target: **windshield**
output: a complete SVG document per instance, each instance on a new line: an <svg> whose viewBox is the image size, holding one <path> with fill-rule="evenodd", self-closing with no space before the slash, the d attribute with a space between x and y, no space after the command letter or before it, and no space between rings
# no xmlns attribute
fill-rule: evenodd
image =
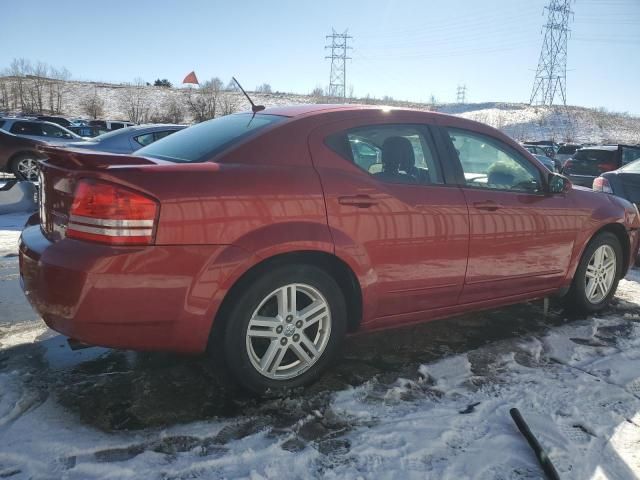
<svg viewBox="0 0 640 480"><path fill-rule="evenodd" d="M252 119L252 114L234 114L203 122L182 130L149 145L137 151L134 155L141 156L148 156L174 162L202 162L239 142L246 137L270 125L283 121L287 117L272 115L255 115Z"/></svg>

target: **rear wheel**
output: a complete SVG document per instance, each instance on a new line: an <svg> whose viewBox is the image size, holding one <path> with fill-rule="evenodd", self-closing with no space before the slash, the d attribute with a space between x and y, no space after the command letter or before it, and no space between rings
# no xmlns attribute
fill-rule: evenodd
<svg viewBox="0 0 640 480"><path fill-rule="evenodd" d="M346 310L344 297L334 279L322 269L308 265L291 265L277 268L256 279L246 290L237 297L227 319L224 347L227 365L241 385L257 393L262 393L269 389L278 390L303 386L315 380L336 355L346 332Z"/></svg>
<svg viewBox="0 0 640 480"><path fill-rule="evenodd" d="M35 155L28 153L24 153L16 157L11 164L11 170L18 180L37 181L39 172L38 160Z"/></svg>
<svg viewBox="0 0 640 480"><path fill-rule="evenodd" d="M596 312L605 308L615 293L623 267L622 262L622 249L616 236L608 232L603 232L594 237L585 250L579 265L576 271L570 291L566 298L566 306L570 309L585 313Z"/></svg>

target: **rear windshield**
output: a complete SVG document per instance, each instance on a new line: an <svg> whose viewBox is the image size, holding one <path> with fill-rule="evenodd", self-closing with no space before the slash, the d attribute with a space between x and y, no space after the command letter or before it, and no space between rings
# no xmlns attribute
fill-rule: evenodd
<svg viewBox="0 0 640 480"><path fill-rule="evenodd" d="M206 160L238 143L246 137L269 126L282 121L288 117L269 115L234 114L203 122L182 130L138 150L134 155L151 157L174 162L201 162Z"/></svg>
<svg viewBox="0 0 640 480"><path fill-rule="evenodd" d="M615 151L607 150L597 150L581 149L575 153L574 158L576 160L592 162L597 163L606 163L613 162L615 158Z"/></svg>
<svg viewBox="0 0 640 480"><path fill-rule="evenodd" d="M640 160L637 160L619 169L620 172L631 173L640 173Z"/></svg>

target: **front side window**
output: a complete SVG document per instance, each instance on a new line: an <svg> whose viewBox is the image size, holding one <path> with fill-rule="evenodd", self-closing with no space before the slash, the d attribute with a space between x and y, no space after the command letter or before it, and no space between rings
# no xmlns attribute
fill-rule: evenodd
<svg viewBox="0 0 640 480"><path fill-rule="evenodd" d="M448 129L449 136L458 156L464 174L464 178L467 186L490 189L529 192L536 192L541 190L542 185L540 172L531 163L508 146L496 139L467 131L454 129Z"/></svg>
<svg viewBox="0 0 640 480"><path fill-rule="evenodd" d="M373 125L354 129L344 132L339 132L328 137L325 142L329 147L354 164L380 181L391 183L416 184L439 184L443 183L442 173L436 159L425 127L418 125Z"/></svg>
<svg viewBox="0 0 640 480"><path fill-rule="evenodd" d="M55 138L64 138L65 136L65 132L59 128L55 126L44 123L42 124L41 125L42 131L44 136Z"/></svg>

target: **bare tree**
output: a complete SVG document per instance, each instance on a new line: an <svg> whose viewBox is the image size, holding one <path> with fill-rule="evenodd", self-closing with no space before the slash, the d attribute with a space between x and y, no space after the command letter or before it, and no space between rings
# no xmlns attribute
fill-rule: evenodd
<svg viewBox="0 0 640 480"><path fill-rule="evenodd" d="M65 83L70 79L71 75L69 71L64 67L60 69L50 67L48 87L49 93L49 109L51 113L61 113L63 109L64 99L64 91Z"/></svg>
<svg viewBox="0 0 640 480"><path fill-rule="evenodd" d="M11 94L14 100L14 109L19 109L23 112L28 113L32 111L32 107L30 101L30 96L28 95L26 83L26 77L31 71L31 65L29 61L23 58L15 58L12 62L9 68L9 75L12 77L13 81Z"/></svg>
<svg viewBox="0 0 640 480"><path fill-rule="evenodd" d="M232 114L238 111L239 107L239 103L238 98L235 94L229 93L221 94L218 102L219 106L219 112L221 116Z"/></svg>
<svg viewBox="0 0 640 480"><path fill-rule="evenodd" d="M136 79L133 84L124 88L120 98L120 103L121 107L125 112L130 121L137 124L147 121L150 109L150 104L146 89L145 88L145 82L141 79Z"/></svg>
<svg viewBox="0 0 640 480"><path fill-rule="evenodd" d="M93 95L84 99L81 103L82 108L84 112L92 118L95 119L102 116L104 112L104 101L98 96L96 87Z"/></svg>
<svg viewBox="0 0 640 480"><path fill-rule="evenodd" d="M269 83L264 83L255 88L257 93L265 93L269 94L272 93L272 89Z"/></svg>
<svg viewBox="0 0 640 480"><path fill-rule="evenodd" d="M184 122L185 108L181 101L173 95L169 95L163 102L160 112L155 112L149 119L154 123L173 123L178 124Z"/></svg>
<svg viewBox="0 0 640 480"><path fill-rule="evenodd" d="M239 91L239 90L236 83L232 78L227 84L227 85L225 88L226 91L236 92Z"/></svg>
<svg viewBox="0 0 640 480"><path fill-rule="evenodd" d="M185 99L189 111L196 122L201 122L210 119L215 118L217 111L218 104L223 85L221 80L217 77L205 82L197 89L188 88L186 92Z"/></svg>

